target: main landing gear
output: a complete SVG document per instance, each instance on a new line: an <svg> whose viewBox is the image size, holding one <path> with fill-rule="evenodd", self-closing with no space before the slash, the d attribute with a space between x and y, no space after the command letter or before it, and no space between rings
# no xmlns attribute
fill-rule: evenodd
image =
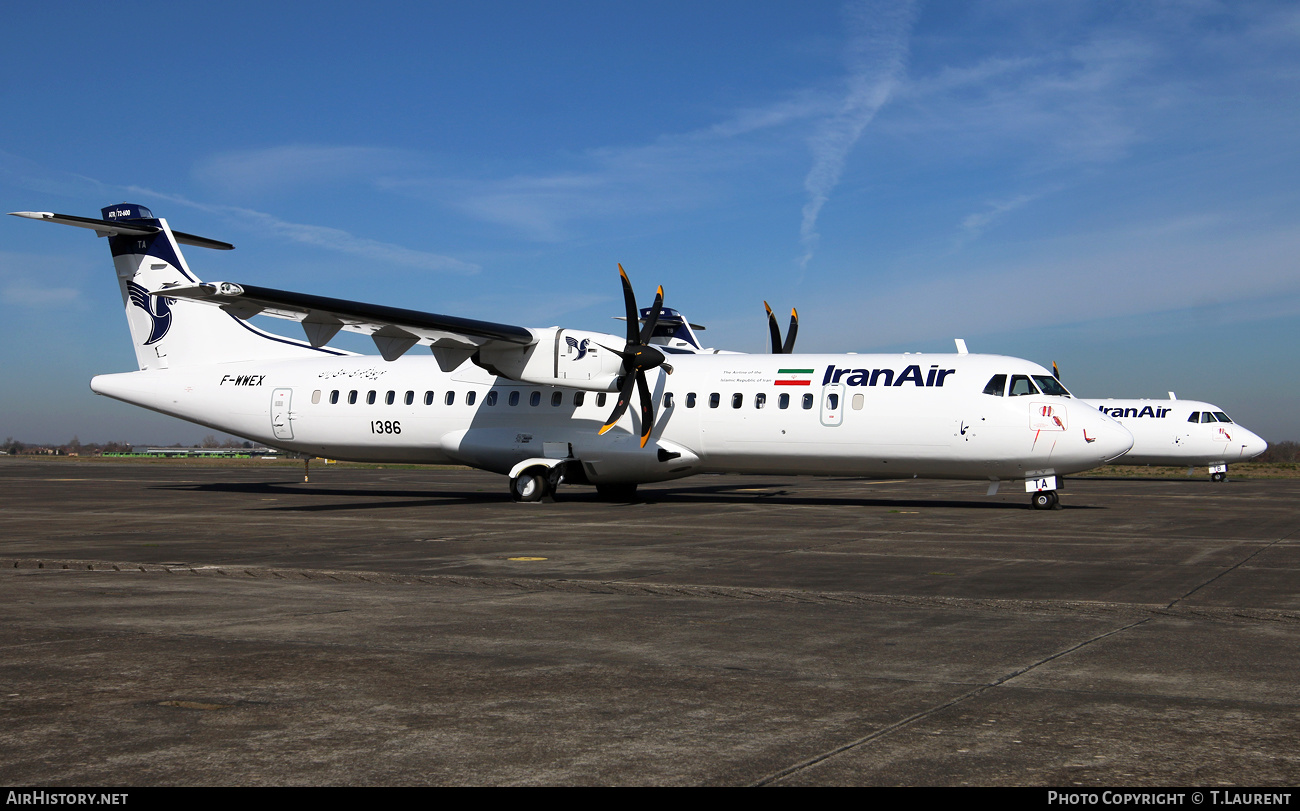
<svg viewBox="0 0 1300 811"><path fill-rule="evenodd" d="M512 499L517 502L530 503L544 501L551 501L560 484L566 482L574 484L590 484L580 466L574 460L550 466L530 461L517 466L509 478L509 488ZM604 501L619 502L635 501L637 482L601 483L595 485L598 494Z"/></svg>
<svg viewBox="0 0 1300 811"><path fill-rule="evenodd" d="M510 479L509 485L512 499L517 502L538 502L552 494L553 488L545 469L529 469Z"/></svg>

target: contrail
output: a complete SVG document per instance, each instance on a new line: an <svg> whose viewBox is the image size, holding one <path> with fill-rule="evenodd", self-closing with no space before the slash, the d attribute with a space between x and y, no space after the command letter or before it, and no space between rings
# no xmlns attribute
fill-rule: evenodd
<svg viewBox="0 0 1300 811"><path fill-rule="evenodd" d="M859 3L846 7L850 35L845 58L848 70L845 96L838 112L822 123L810 141L813 164L804 184L809 198L802 211L803 216L800 232L804 253L799 267L803 270L811 259L819 240L816 224L820 212L840 178L847 156L866 127L889 98L905 70L909 36L914 17L914 9L911 1L881 5Z"/></svg>

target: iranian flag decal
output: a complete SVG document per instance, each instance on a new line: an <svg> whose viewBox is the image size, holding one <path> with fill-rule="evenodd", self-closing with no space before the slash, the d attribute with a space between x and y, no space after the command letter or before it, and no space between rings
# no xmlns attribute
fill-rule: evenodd
<svg viewBox="0 0 1300 811"><path fill-rule="evenodd" d="M780 386L807 386L811 385L811 376L814 370L812 369L779 369L777 378L775 379L774 384Z"/></svg>

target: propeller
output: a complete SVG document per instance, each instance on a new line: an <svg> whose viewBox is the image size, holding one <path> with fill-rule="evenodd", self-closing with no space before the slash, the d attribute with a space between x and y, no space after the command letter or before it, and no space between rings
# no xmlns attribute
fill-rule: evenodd
<svg viewBox="0 0 1300 811"><path fill-rule="evenodd" d="M798 327L798 319L797 310L792 307L790 327L784 343L782 343L778 326L773 312L765 300L764 305L767 312L769 329L771 337L772 354L792 354Z"/></svg>
<svg viewBox="0 0 1300 811"><path fill-rule="evenodd" d="M667 374L672 374L673 368L665 362L664 354L649 343L660 315L663 299L663 287L659 287L656 296L643 325L638 333L638 311L632 286L623 267L619 264L627 317L627 342L622 351L607 347L603 347L622 358L622 383L614 410L598 434L602 435L614 427L627 409L634 386L639 389L642 431L640 442L642 449L646 445L654 424L653 399L645 375L646 371L661 366Z"/></svg>

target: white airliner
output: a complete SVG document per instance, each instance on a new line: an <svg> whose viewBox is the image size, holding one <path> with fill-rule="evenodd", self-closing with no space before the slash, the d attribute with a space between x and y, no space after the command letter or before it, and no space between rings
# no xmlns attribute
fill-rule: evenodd
<svg viewBox="0 0 1300 811"><path fill-rule="evenodd" d="M177 243L229 250L228 244L174 231L142 205L122 204L104 209L101 220L42 212L14 212L18 216L86 228L108 237L140 370L93 377L90 388L97 393L294 452L351 460L463 464L508 475L513 498L531 502L550 495L560 483L595 485L608 498L630 498L638 484L713 472L987 479L993 494L1001 480L1023 480L1036 508L1057 506L1056 476L1098 467L1128 451L1133 436L1115 419L1070 397L1043 367L1025 360L993 355L759 355L703 353L665 343L651 346L662 305L661 288L642 327L628 278L622 273L628 336L551 327L529 328L223 282L203 283L189 270ZM383 358L332 349L327 344L342 329L370 334ZM266 333L246 321L258 313L300 321L306 342ZM430 346L432 357L405 354L416 345ZM627 409L636 387L641 408Z"/></svg>
<svg viewBox="0 0 1300 811"><path fill-rule="evenodd" d="M1115 463L1143 465L1174 465L1207 466L1213 481L1225 481L1228 463L1247 461L1265 452L1267 444L1262 438L1232 421L1221 408L1204 402L1177 399L1171 391L1169 400L1089 400L1083 401L1122 423L1134 437L1133 447Z"/></svg>
<svg viewBox="0 0 1300 811"><path fill-rule="evenodd" d="M1212 481L1226 481L1227 463L1246 461L1265 452L1268 444L1257 435L1234 423L1223 410L1209 403L1177 399L1172 391L1169 400L1081 400L1122 423L1134 437L1133 448L1114 462L1142 465L1188 465L1190 476L1193 466L1207 464ZM772 353L792 353L798 325L797 311L792 311L791 325L784 344L772 309L764 301L771 339ZM958 352L967 352L964 340L956 339ZM1059 370L1053 362L1052 376L1060 380Z"/></svg>

